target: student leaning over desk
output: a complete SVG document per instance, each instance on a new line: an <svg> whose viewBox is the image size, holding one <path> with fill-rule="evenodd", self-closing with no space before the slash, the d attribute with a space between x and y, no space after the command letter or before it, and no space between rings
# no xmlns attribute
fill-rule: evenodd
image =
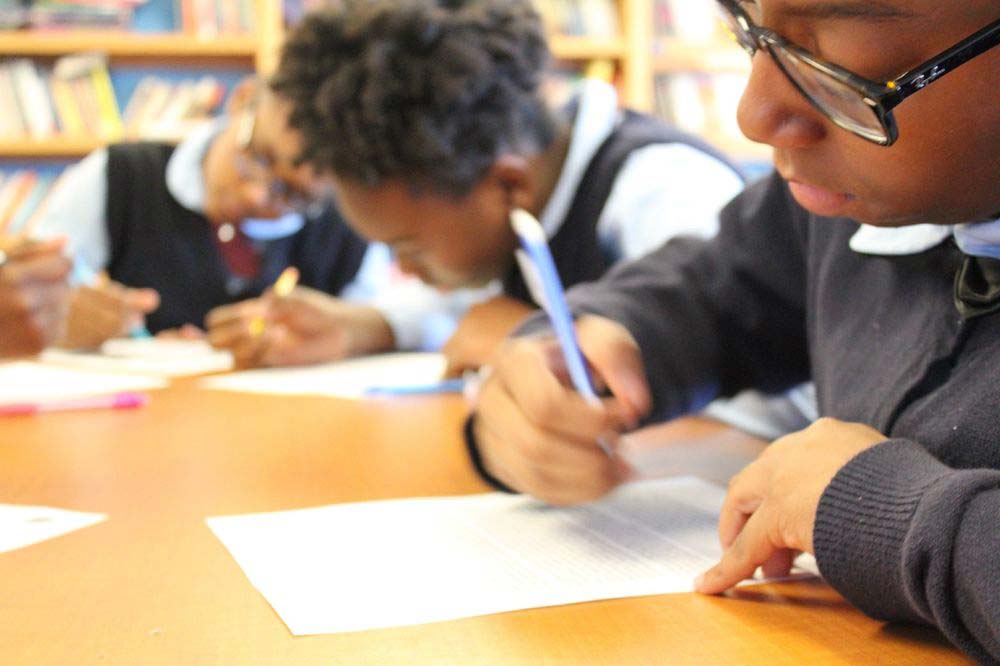
<svg viewBox="0 0 1000 666"><path fill-rule="evenodd" d="M994 0L883 0L877 3L848 0L721 1L743 45L754 53L752 74L738 112L741 126L749 138L774 145L777 172L738 196L723 212L720 235L712 241L678 240L638 262L617 267L603 282L571 292L583 352L612 393L600 409L566 388L553 371L547 338L509 342L480 394L469 450L487 480L564 505L604 495L630 476L623 464L602 454L595 440L647 416L666 418L693 408L692 399L709 387L725 395L751 386L775 392L810 378L816 384L822 420L777 442L732 481L720 521L724 559L696 582L701 592L720 593L762 566L771 574L787 572L794 551L813 551L826 579L861 609L877 618L933 624L980 662L1000 662L1000 121L1000 5Z"/></svg>
<svg viewBox="0 0 1000 666"><path fill-rule="evenodd" d="M293 162L302 137L287 126L287 104L264 84L248 79L233 92L224 118L192 132L178 147L152 142L118 144L99 150L71 169L61 183L39 226L40 233L68 235L72 253L92 269L106 271L111 280L101 285L76 288L64 345L89 348L122 333L132 317L142 314L153 333L184 327L186 334L199 335L194 327L209 326L208 337L214 345L232 350L242 365L300 364L389 349L404 339L419 347L423 340L403 328L419 325L419 316L453 307L445 296L404 293L420 299L412 323L391 316L395 303L384 275L388 269L379 252L369 257L366 243L344 226L323 185L309 168ZM302 287L281 300L259 298L286 266L299 268ZM269 324L263 332L251 332L251 321L264 316ZM385 302L379 309L361 302L382 296ZM302 344L301 329L321 332Z"/></svg>
<svg viewBox="0 0 1000 666"><path fill-rule="evenodd" d="M517 242L507 217L512 208L523 207L541 219L564 283L575 284L600 277L614 263L639 256L678 235L710 236L716 232L719 207L744 186L739 173L712 148L649 117L621 109L613 86L588 80L568 107L554 112L539 92L550 56L540 21L529 2L492 0L380 2L343 2L307 16L288 36L272 86L293 104L289 122L305 136L303 159L330 176L345 219L362 235L391 246L402 269L441 289L497 284L498 297L472 308L444 348L451 375L481 365L508 332L537 308L513 260ZM768 435L804 425L803 415L785 402L766 404L748 399L717 414L722 418L737 416Z"/></svg>

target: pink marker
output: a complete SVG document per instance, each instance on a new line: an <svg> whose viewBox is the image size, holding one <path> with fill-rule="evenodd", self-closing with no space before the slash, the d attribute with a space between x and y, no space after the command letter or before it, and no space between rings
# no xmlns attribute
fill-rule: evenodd
<svg viewBox="0 0 1000 666"><path fill-rule="evenodd" d="M45 412L102 409L129 409L141 407L148 403L149 399L148 394L132 392L125 392L117 394L87 398L49 402L0 405L0 416L27 416Z"/></svg>

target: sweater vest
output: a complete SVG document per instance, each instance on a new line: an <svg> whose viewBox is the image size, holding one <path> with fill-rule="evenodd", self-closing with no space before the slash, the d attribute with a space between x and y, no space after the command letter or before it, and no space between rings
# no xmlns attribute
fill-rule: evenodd
<svg viewBox="0 0 1000 666"><path fill-rule="evenodd" d="M191 323L202 326L206 314L215 307L258 296L273 282L285 267L295 265L301 272L301 284L335 295L352 281L359 268L366 249L366 243L349 230L332 205L325 206L323 212L309 219L300 231L288 237L258 243L262 268L254 280L242 280L230 274L218 246L213 226L206 217L185 208L169 193L165 172L174 147L165 144L144 142L113 145L108 149L107 188L107 223L110 242L110 258L107 269L111 279L130 287L156 289L161 298L161 308L147 316L147 326L153 333Z"/></svg>
<svg viewBox="0 0 1000 666"><path fill-rule="evenodd" d="M567 289L577 284L599 279L619 258L609 256L599 240L597 226L619 172L633 151L655 144L685 144L707 154L729 167L743 180L743 175L735 165L719 152L700 139L682 132L652 117L626 109L618 125L598 149L587 166L565 218L555 235L549 239L548 244L563 285ZM504 279L504 294L530 304L534 302L520 272L515 265Z"/></svg>

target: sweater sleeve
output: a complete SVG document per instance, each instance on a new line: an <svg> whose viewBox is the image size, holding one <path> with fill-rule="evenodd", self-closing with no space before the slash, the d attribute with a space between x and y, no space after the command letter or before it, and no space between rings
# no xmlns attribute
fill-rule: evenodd
<svg viewBox="0 0 1000 666"><path fill-rule="evenodd" d="M914 441L895 439L863 452L839 471L821 498L814 531L814 547L819 567L826 579L852 603L871 616L883 620L917 622L937 626L955 644L982 663L1000 663L1000 469L958 470L945 466Z"/></svg>
<svg viewBox="0 0 1000 666"><path fill-rule="evenodd" d="M768 393L778 393L808 379L809 367L806 334L806 214L793 203L784 183L775 175L748 188L721 212L719 233L714 239L676 238L642 259L617 265L599 282L581 285L567 295L575 314L598 314L622 323L638 341L654 398L654 420L700 409L718 395L732 395L750 386ZM526 332L544 325L544 319L535 318L522 330Z"/></svg>

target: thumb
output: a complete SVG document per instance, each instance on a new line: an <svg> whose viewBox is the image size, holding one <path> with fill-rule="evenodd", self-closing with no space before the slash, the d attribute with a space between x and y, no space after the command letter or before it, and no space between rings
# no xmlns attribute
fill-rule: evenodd
<svg viewBox="0 0 1000 666"><path fill-rule="evenodd" d="M580 319L577 328L581 350L596 373L607 386L609 391L620 401L636 420L648 415L652 408L652 398L638 345L630 333L618 323L601 317L588 316Z"/></svg>
<svg viewBox="0 0 1000 666"><path fill-rule="evenodd" d="M160 306L160 297L156 290L148 288L136 288L134 289L128 289L125 294L125 305L128 310L145 314L155 311Z"/></svg>

